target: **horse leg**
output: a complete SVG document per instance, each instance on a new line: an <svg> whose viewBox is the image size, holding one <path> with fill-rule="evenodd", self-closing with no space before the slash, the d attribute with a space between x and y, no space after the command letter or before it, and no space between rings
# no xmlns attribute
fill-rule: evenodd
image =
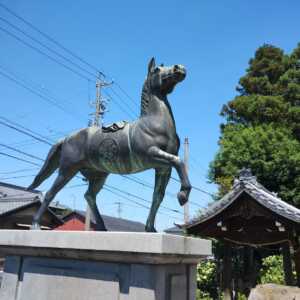
<svg viewBox="0 0 300 300"><path fill-rule="evenodd" d="M153 194L153 198L151 207L149 215L146 224L145 230L148 232L156 232L154 224L155 222L155 218L160 205L164 197L166 188L170 178L172 169L170 168L164 170L162 169L156 169L155 172L155 186Z"/></svg>
<svg viewBox="0 0 300 300"><path fill-rule="evenodd" d="M70 170L72 171L65 169L64 170L60 170L59 173L52 186L47 192L41 205L38 211L35 215L33 219L33 223L32 224L31 229L39 229L40 227L41 218L47 209L50 203L54 198L59 191L73 178L77 172L76 170Z"/></svg>
<svg viewBox="0 0 300 300"><path fill-rule="evenodd" d="M181 187L180 191L177 195L180 205L184 205L188 200L189 195L191 190L191 185L188 176L185 164L184 163L180 158L181 157L166 152L162 150L158 147L157 146L153 146L148 150L148 154L151 156L153 160L160 163L169 165L173 166L176 170L180 179L181 183Z"/></svg>
<svg viewBox="0 0 300 300"><path fill-rule="evenodd" d="M84 196L87 201L95 219L96 223L96 230L99 231L105 231L107 230L105 226L104 222L98 209L96 201L96 197L98 193L102 188L108 175L108 174L104 173L101 177L93 178L89 179L89 182L88 189Z"/></svg>

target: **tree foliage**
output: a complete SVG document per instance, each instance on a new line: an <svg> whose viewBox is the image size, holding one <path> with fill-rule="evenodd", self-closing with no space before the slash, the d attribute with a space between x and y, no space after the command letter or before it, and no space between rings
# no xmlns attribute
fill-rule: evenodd
<svg viewBox="0 0 300 300"><path fill-rule="evenodd" d="M208 260L207 261L203 261L197 265L197 281L198 291L197 300L207 300L216 299L218 294L217 283L217 277L216 270L217 272L216 264L214 261Z"/></svg>
<svg viewBox="0 0 300 300"><path fill-rule="evenodd" d="M281 284L285 284L284 278L283 265L283 259L281 255L273 255L267 257L263 259L262 265L262 269L260 271L260 283L263 284L270 283Z"/></svg>
<svg viewBox="0 0 300 300"><path fill-rule="evenodd" d="M240 78L237 89L238 95L222 107L221 115L225 118L225 123L221 125L221 136L219 142L219 149L210 167L210 179L219 185L219 192L221 196L228 191L238 170L244 167L250 167L261 183L271 190L278 193L282 199L300 207L300 103L300 43L290 55L286 54L280 49L271 45L264 45L257 50L254 56L249 62L249 66L244 76Z"/></svg>

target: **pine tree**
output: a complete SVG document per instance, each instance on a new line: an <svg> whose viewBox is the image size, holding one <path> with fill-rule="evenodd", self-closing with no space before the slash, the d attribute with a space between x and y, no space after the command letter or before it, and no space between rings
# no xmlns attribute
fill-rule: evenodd
<svg viewBox="0 0 300 300"><path fill-rule="evenodd" d="M225 118L225 123L221 125L221 136L219 142L219 149L213 161L210 165L210 179L219 185L219 197L227 192L231 187L234 177L240 168L249 167L257 177L259 181L269 189L278 193L281 198L286 201L300 207L300 43L295 50L289 55L277 47L270 45L264 45L256 50L254 57L250 59L248 68L245 75L240 78L237 89L238 95L222 107L221 115Z"/></svg>

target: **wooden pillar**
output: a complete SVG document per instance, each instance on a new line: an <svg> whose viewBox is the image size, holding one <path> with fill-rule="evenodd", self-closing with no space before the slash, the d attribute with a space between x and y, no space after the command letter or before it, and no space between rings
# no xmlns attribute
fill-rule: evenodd
<svg viewBox="0 0 300 300"><path fill-rule="evenodd" d="M300 286L300 250L298 238L297 233L295 234L294 247L294 259L296 274L296 284L299 288Z"/></svg>
<svg viewBox="0 0 300 300"><path fill-rule="evenodd" d="M224 300L231 300L232 298L232 290L231 286L232 276L232 255L231 247L229 243L225 242L224 244L224 248L223 267L222 273L223 280L223 284Z"/></svg>
<svg viewBox="0 0 300 300"><path fill-rule="evenodd" d="M290 251L290 247L289 242L286 242L282 244L282 249L281 247L283 258L283 265L285 280L285 284L291 286L295 285L294 284L294 279L292 271L292 264Z"/></svg>
<svg viewBox="0 0 300 300"><path fill-rule="evenodd" d="M253 248L249 246L244 246L243 251L243 262L244 266L243 275L243 291L248 298L251 289L255 283L255 278L256 276L254 268L254 257Z"/></svg>

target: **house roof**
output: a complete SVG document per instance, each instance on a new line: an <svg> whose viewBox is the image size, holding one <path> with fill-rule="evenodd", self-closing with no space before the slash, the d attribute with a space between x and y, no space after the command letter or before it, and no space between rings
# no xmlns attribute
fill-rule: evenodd
<svg viewBox="0 0 300 300"><path fill-rule="evenodd" d="M24 187L19 186L12 184L0 182L0 215L7 213L9 211L26 206L33 202L41 202L43 198L42 192L37 190L28 190ZM59 201L54 201L50 203L49 208L59 210L64 210L69 209L68 207L59 203Z"/></svg>
<svg viewBox="0 0 300 300"><path fill-rule="evenodd" d="M113 216L102 215L103 220L108 231L119 231L140 232L144 232L145 230L145 226L143 223L125 219L121 218L111 217ZM78 215L85 219L86 211L76 210L74 211L73 211L68 215L64 217L64 220L68 219L73 214ZM92 214L91 216L91 221L94 225L95 224L95 220Z"/></svg>
<svg viewBox="0 0 300 300"><path fill-rule="evenodd" d="M177 226L173 226L173 227L168 228L164 230L165 233L177 235L184 235L184 233L183 229Z"/></svg>
<svg viewBox="0 0 300 300"><path fill-rule="evenodd" d="M13 214L13 213L27 208L41 203L43 196L41 191L35 190L30 190L30 191L23 187L8 183L0 182L0 216L5 216ZM52 216L55 223L60 224L63 222L56 214L54 214L51 208L59 208L63 207L57 202L50 205L47 211Z"/></svg>
<svg viewBox="0 0 300 300"><path fill-rule="evenodd" d="M183 226L183 227L188 228L205 222L219 214L236 201L243 192L247 193L251 198L267 209L280 216L294 223L300 224L300 210L293 206L285 202L278 197L275 193L271 192L264 187L259 183L257 181L256 177L252 175L251 170L247 169L242 169L239 175L239 178L235 179L233 189L228 193L220 200L215 202L202 212L199 216Z"/></svg>
<svg viewBox="0 0 300 300"><path fill-rule="evenodd" d="M0 182L0 215L5 214L10 211L26 206L33 202L39 202L42 197L42 193L38 191L34 190L35 191L27 191L26 188L11 184Z"/></svg>

